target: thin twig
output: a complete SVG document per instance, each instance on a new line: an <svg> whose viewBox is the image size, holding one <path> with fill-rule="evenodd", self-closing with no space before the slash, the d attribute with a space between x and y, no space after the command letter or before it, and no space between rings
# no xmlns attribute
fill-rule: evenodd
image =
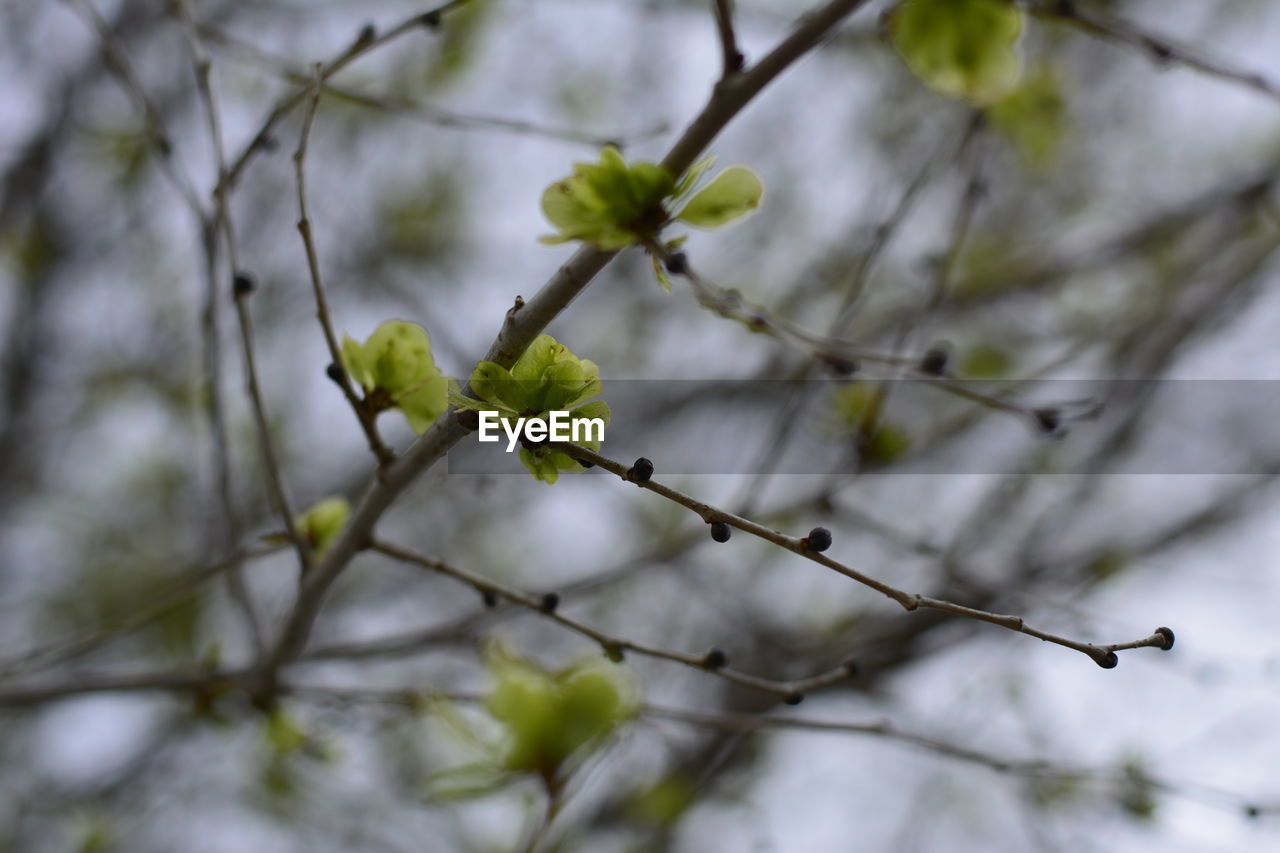
<svg viewBox="0 0 1280 853"><path fill-rule="evenodd" d="M254 348L251 318L248 307L249 294L236 288L234 300L241 332L246 388L251 404L258 436L268 490L289 540L297 552L303 575L307 574L311 564L310 547L298 531L284 485L280 466L275 452L258 378Z"/></svg>
<svg viewBox="0 0 1280 853"><path fill-rule="evenodd" d="M472 587L482 595L509 601L596 642L605 654L616 660L626 652L682 664L714 675L735 683L756 688L797 702L809 691L848 679L851 671L847 665L804 679L783 682L760 677L729 668L725 662L707 654L691 654L636 642L612 635L563 614L558 610L559 599L528 594L494 582L437 558L418 554L408 549L375 539L370 548L393 558L450 576Z"/></svg>
<svg viewBox="0 0 1280 853"><path fill-rule="evenodd" d="M343 365L340 349L333 329L308 211L305 172L305 159L321 93L319 73L320 69L318 64L315 69L316 73L294 158L299 216L297 226L305 251L316 307L316 312L330 355L330 376L338 385L356 416L379 467L384 468L394 460L394 455L381 439L376 426L375 416L356 393Z"/></svg>
<svg viewBox="0 0 1280 853"><path fill-rule="evenodd" d="M546 445L561 451L580 461L585 461L695 512L708 524L721 522L824 566L878 592L896 602L905 610L929 609L995 625L1084 653L1105 669L1116 666L1115 651L1144 647L1168 647L1172 641L1162 630L1136 641L1109 645L1091 645L1030 627L1021 616L994 613L952 602L906 591L859 571L809 547L807 538L790 536L743 517L705 503L652 479L638 481L632 478L629 466L570 443L551 442Z"/></svg>
<svg viewBox="0 0 1280 853"><path fill-rule="evenodd" d="M611 143L621 148L665 134L671 129L664 122L635 132L595 133L507 116L462 112L408 99L374 95L326 81L322 83L323 94L365 108L402 116L438 127L456 130L500 132L579 144L597 149ZM303 70L288 58L278 55L231 34L219 27L209 24L200 24L200 31L211 41L226 47L228 57L269 70L288 82L298 85L311 86L315 74Z"/></svg>
<svg viewBox="0 0 1280 853"><path fill-rule="evenodd" d="M339 55L323 65L319 72L320 79L325 81L364 55L408 33L420 30L425 26L437 26L443 15L464 5L471 0L450 0L426 12L415 13L386 31L368 36L363 32ZM236 184L255 155L270 146L273 131L278 123L306 98L312 87L309 81L278 101L254 135L231 164L225 179L218 187L221 192Z"/></svg>
<svg viewBox="0 0 1280 853"><path fill-rule="evenodd" d="M713 10L722 51L722 79L727 78L737 73L742 69L744 62L744 56L738 48L733 20L733 0L713 0Z"/></svg>
<svg viewBox="0 0 1280 853"><path fill-rule="evenodd" d="M73 5L97 33L103 58L143 118L145 131L157 155L161 169L180 194L189 208L199 217L203 217L203 208L192 180L178 162L178 155L160 112L146 92L124 49L120 46L103 17L89 0L63 0L69 5Z"/></svg>
<svg viewBox="0 0 1280 853"><path fill-rule="evenodd" d="M239 542L242 533L233 495L229 441L222 399L222 369L220 308L223 291L219 286L218 263L218 234L223 223L230 223L226 192L215 192L213 217L201 214L201 233L205 272L205 302L201 320L210 425L213 436L213 451L217 482L217 491L228 542ZM217 166L216 185L221 186L226 172L225 146L219 107L211 82L211 60L200 38L197 25L188 0L178 0L176 7L192 57L198 93L202 103ZM239 566L234 564L226 576L229 593L244 617L255 653L261 654L266 640L256 610ZM233 233L228 227L226 231L228 246L235 246Z"/></svg>
<svg viewBox="0 0 1280 853"><path fill-rule="evenodd" d="M1280 85L1260 73L1242 70L1214 58L1203 56L1163 36L1152 34L1125 20L1099 12L1082 12L1071 0L1054 0L1054 2L1031 2L1027 10L1038 17L1066 22L1089 34L1102 39L1131 46L1144 52L1154 62L1160 65L1175 63L1215 78L1240 85L1276 100L1280 100Z"/></svg>
<svg viewBox="0 0 1280 853"><path fill-rule="evenodd" d="M241 550L214 564L186 572L176 578L163 589L149 595L143 607L117 622L80 636L55 641L23 653L0 663L0 681L74 659L151 622L198 594L201 587L212 579L241 567L247 561L261 558L277 552L281 546L274 545Z"/></svg>

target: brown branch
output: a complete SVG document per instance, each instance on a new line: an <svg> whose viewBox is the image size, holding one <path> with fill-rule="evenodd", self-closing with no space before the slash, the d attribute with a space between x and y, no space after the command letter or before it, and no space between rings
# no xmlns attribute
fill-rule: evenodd
<svg viewBox="0 0 1280 853"><path fill-rule="evenodd" d="M712 506L654 480L634 477L630 467L584 448L561 442L550 442L547 446L561 451L580 461L587 462L693 511L709 524L720 522L776 545L828 568L878 592L894 601L907 611L929 609L995 625L1084 653L1105 669L1117 665L1116 651L1150 646L1168 649L1172 647L1173 633L1164 627L1140 640L1109 645L1097 645L1073 640L1032 627L1020 616L995 613L899 589L842 563L811 547L807 538L790 536L749 519Z"/></svg>
<svg viewBox="0 0 1280 853"><path fill-rule="evenodd" d="M783 682L760 677L729 668L724 653L691 654L636 642L612 635L558 612L559 597L553 595L531 595L494 582L437 558L426 556L386 542L374 541L369 548L395 559L450 576L470 586L487 598L506 600L596 642L611 660L620 660L625 652L673 662L707 672L737 684L753 687L782 697L792 704L797 704L806 692L850 678L853 671L848 664L805 679Z"/></svg>
<svg viewBox="0 0 1280 853"><path fill-rule="evenodd" d="M222 293L218 271L218 232L223 223L229 223L226 192L216 192L213 216L200 215L201 239L204 256L205 302L202 312L201 327L204 366L208 391L208 415L213 438L213 451L218 497L228 541L237 543L241 537L241 525L236 511L231 473L230 449L222 397L222 369L220 308ZM198 28L188 0L177 0L175 10L181 21L192 58L198 93L202 104L217 165L216 183L221 186L226 170L225 146L219 107L211 82L211 61L198 34ZM243 614L253 648L260 654L265 645L265 636L239 565L233 565L227 573L227 586L232 599ZM228 226L226 230L228 246L234 246L234 235Z"/></svg>
<svg viewBox="0 0 1280 853"><path fill-rule="evenodd" d="M713 0L713 10L722 51L722 79L727 78L741 71L744 64L745 59L738 47L733 22L733 0Z"/></svg>
<svg viewBox="0 0 1280 853"><path fill-rule="evenodd" d="M1190 49L1162 36L1150 33L1123 19L1102 13L1081 12L1071 0L1054 0L1054 2L1033 2L1027 7L1030 13L1040 18L1063 21L1092 36L1139 49L1158 65L1175 63L1217 79L1237 84L1276 100L1280 100L1280 86L1261 73L1241 70L1217 59L1200 55Z"/></svg>
<svg viewBox="0 0 1280 853"><path fill-rule="evenodd" d="M247 303L253 286L243 274L239 273L235 276L234 301L240 327L246 387L254 417L268 490L285 530L286 536L296 550L304 577L311 565L310 547L298 531L284 485L280 466L275 452L256 367L251 319Z"/></svg>
<svg viewBox="0 0 1280 853"><path fill-rule="evenodd" d="M401 491L439 460L466 431L455 412L450 412L417 440L402 457L371 485L336 542L332 544L324 559L305 580L275 648L262 665L262 690L270 690L280 665L302 652L328 589L356 553L367 545L378 519ZM832 0L814 12L756 66L716 85L707 104L664 158L663 165L674 174L682 174L728 123L779 74L816 45L846 17L862 5L866 0ZM519 300L511 309L484 359L510 367L539 333L581 293L616 254L582 246L530 301Z"/></svg>
<svg viewBox="0 0 1280 853"><path fill-rule="evenodd" d="M318 75L322 81L326 81L360 57L408 33L420 30L423 26L436 27L443 15L466 4L470 0L449 0L427 12L414 14L384 32L369 34L362 31L352 43L335 58L322 65ZM308 82L279 100L262 123L257 132L232 163L224 181L220 182L218 190L223 191L235 186L254 156L270 146L273 131L278 123L306 98L313 85Z"/></svg>
<svg viewBox="0 0 1280 853"><path fill-rule="evenodd" d="M355 393L350 378L344 368L340 350L332 325L307 205L305 162L309 141L321 94L318 64L294 158L299 216L297 226L305 251L316 308L316 312L330 355L329 377L338 385L356 416L380 469L384 468L394 460L394 454L382 440L376 426L376 416Z"/></svg>

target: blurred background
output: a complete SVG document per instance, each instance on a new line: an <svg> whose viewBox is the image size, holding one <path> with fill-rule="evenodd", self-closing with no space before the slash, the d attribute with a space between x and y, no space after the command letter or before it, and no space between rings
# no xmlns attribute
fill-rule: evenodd
<svg viewBox="0 0 1280 853"><path fill-rule="evenodd" d="M833 558L903 589L969 603L1087 643L1130 642L1165 624L1178 632L1175 649L1122 651L1118 668L995 626L902 608L851 580L741 532L719 545L696 515L597 470L541 484L496 450L480 470L431 469L389 510L378 535L518 590L560 595L560 612L622 638L697 656L718 647L738 671L789 682L856 661L857 674L809 692L799 707L693 667L629 654L624 666L645 706L708 714L711 724L642 713L580 759L562 809L538 848L580 851L1259 851L1280 844L1280 637L1274 380L1279 379L1276 179L1280 156L1280 98L1187 65L1192 56L1280 81L1280 7L1250 0L1077 2L1081 14L1124 23L1125 44L1070 19L1026 17L1019 89L984 109L932 92L896 56L871 2L760 95L711 146L719 165L749 164L768 188L759 212L719 232L691 231L685 250L700 276L787 323L900 357L842 376L804 347L705 310L684 278L666 295L641 251L623 253L547 330L614 381L645 380L643 430L613 456L653 458L659 481L793 535L829 527ZM441 788L473 727L502 735L472 698L491 686L484 649L494 641L553 670L600 654L600 646L521 606L486 607L473 588L372 552L359 555L333 588L306 653L284 676L299 689L268 717L238 694L90 689L101 679L252 664L256 647L240 598L272 636L297 592L297 556L264 540L281 528L268 499L223 253L211 267L196 206L211 205L219 170L193 60L207 56L228 161L251 150L228 197L240 259L258 287L250 299L259 381L286 491L297 510L335 494L357 502L375 468L356 419L332 381L299 234L294 164L306 98L260 133L274 108L307 87L312 67L427 10L407 1L0 2L0 836L2 851L515 850L542 818L537 780L504 777L463 792ZM528 299L572 251L542 244L541 191L613 141L630 157L657 160L708 98L722 61L710 3L679 0L472 0L431 26L410 25L327 80L308 143L308 203L335 329L362 340L390 317L424 324L445 374L468 377L518 294ZM738 3L737 34L749 64L779 42L809 3ZM929 386L899 395L891 381L942 340L949 374L1008 402L1004 409ZM851 731L740 730L744 717L892 725L978 756ZM726 447L743 463L720 475L663 465L664 453ZM787 447L857 448L858 466L785 463ZM1086 394L1028 380L1151 380ZM396 450L413 434L395 412L378 422ZM1028 413L1048 405L1063 423L1047 437ZM405 690L456 697L447 707L403 700ZM758 380L813 379L802 396Z"/></svg>

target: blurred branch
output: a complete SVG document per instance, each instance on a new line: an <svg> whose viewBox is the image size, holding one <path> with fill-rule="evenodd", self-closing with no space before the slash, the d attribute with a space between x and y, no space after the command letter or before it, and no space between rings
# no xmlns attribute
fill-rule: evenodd
<svg viewBox="0 0 1280 853"><path fill-rule="evenodd" d="M494 131L574 143L597 148L613 143L621 148L667 133L669 128L662 124L633 133L600 134L497 115L474 114L389 96L377 96L322 80L321 87L323 94L338 100L362 107L412 119L438 127L476 131ZM273 54L212 25L201 25L201 31L211 40L228 48L229 55L267 69L295 85L311 85L315 75L299 68L287 58Z"/></svg>
<svg viewBox="0 0 1280 853"><path fill-rule="evenodd" d="M184 573L150 596L145 604L122 621L109 625L82 636L57 641L0 662L0 681L74 659L151 622L197 595L204 584L225 573L229 573L241 567L245 562L268 556L280 550L280 545L239 550L227 558L211 565Z"/></svg>
<svg viewBox="0 0 1280 853"><path fill-rule="evenodd" d="M1027 4L1028 10L1037 17L1065 22L1092 36L1139 49L1158 65L1178 64L1215 78L1242 86L1274 99L1280 100L1280 87L1262 74L1234 68L1222 61L1204 56L1165 37L1153 34L1123 19L1100 12L1082 12L1074 0L1031 0Z"/></svg>
<svg viewBox="0 0 1280 853"><path fill-rule="evenodd" d="M756 688L783 697L791 704L798 704L806 692L850 678L854 669L847 665L798 681L780 682L729 669L727 656L716 648L700 656L644 644L617 637L559 613L560 595L549 593L540 596L530 595L490 581L437 558L424 556L386 542L374 541L369 548L393 558L450 576L472 587L488 601L506 600L597 642L606 656L615 661L621 661L625 652L678 663L701 670L735 683Z"/></svg>
<svg viewBox="0 0 1280 853"><path fill-rule="evenodd" d="M307 206L305 168L307 149L321 93L319 76L316 76L308 104L294 157L299 217L297 227L304 246L316 307L316 316L321 327L330 356L329 376L339 387L355 414L380 469L384 468L394 460L394 454L383 442L376 427L375 416L356 393L344 367L340 349L332 325ZM321 68L316 65L317 75Z"/></svg>
<svg viewBox="0 0 1280 853"><path fill-rule="evenodd" d="M125 93L135 104L144 121L144 129L158 157L159 165L189 207L200 219L203 215L203 208L193 182L177 161L178 155L174 149L171 135L165 125L163 116L151 100L127 57L127 53L118 43L115 35L101 15L89 0L63 0L67 5L72 5L97 33L103 57L108 68L113 71Z"/></svg>
<svg viewBox="0 0 1280 853"><path fill-rule="evenodd" d="M642 718L680 723L701 728L745 734L767 732L807 732L870 737L894 742L940 757L986 768L999 774L1030 779L1111 783L1138 781L1165 794L1230 809L1253 817L1280 812L1280 803L1264 804L1240 794L1195 782L1174 781L1129 768L1075 766L1053 759L1008 757L938 737L904 729L888 719L859 722L767 714L713 713L648 703L636 709ZM484 693L436 690L430 688L396 689L319 685L289 681L280 685L281 692L301 701L345 706L380 705L419 711L433 699L461 704L482 705L486 700ZM1141 772L1141 778L1135 781L1134 772Z"/></svg>
<svg viewBox="0 0 1280 853"><path fill-rule="evenodd" d="M284 527L288 539L295 547L304 576L311 565L310 547L298 531L284 485L259 384L253 338L252 323L248 305L248 300L253 288L252 280L244 273L236 273L233 287L234 301L240 327L246 386L255 422L263 465L263 473L272 501Z"/></svg>
<svg viewBox="0 0 1280 853"><path fill-rule="evenodd" d="M226 192L218 191L215 195L212 219L200 209L199 214L205 270L205 300L201 323L209 421L213 439L213 452L219 499L227 534L227 541L236 542L241 539L241 527L233 496L230 452L222 392L222 366L220 309L222 294L218 269L218 237L220 230L224 230L234 269L234 233L231 227ZM200 38L189 0L177 0L175 9L180 18L191 54L198 92L204 112L217 167L216 186L222 186L226 171L225 143L219 107L211 82L211 61ZM229 592L244 616L255 652L261 654L265 638L254 606L238 566L232 566L227 575Z"/></svg>
<svg viewBox="0 0 1280 853"><path fill-rule="evenodd" d="M407 34L424 28L433 29L439 26L442 16L466 4L471 0L450 0L424 13L415 13L381 34L371 29L362 30L346 49L333 59L321 65L317 75L321 81L326 81L362 56ZM254 156L271 145L272 133L276 125L308 96L314 84L309 80L276 103L253 137L231 164L224 181L219 184L219 193L235 186Z"/></svg>

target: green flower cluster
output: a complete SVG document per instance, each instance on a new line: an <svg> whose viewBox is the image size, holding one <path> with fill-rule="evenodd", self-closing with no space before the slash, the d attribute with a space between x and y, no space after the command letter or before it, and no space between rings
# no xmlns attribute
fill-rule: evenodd
<svg viewBox="0 0 1280 853"><path fill-rule="evenodd" d="M628 164L616 147L604 147L599 163L576 162L573 174L549 186L543 193L541 205L544 215L558 229L556 234L543 237L542 242L554 244L578 240L607 251L620 250L632 245L653 243L662 227L675 220L699 227L716 228L758 208L764 188L755 173L743 167L731 167L680 207L680 203L693 191L699 178L713 163L712 157L700 162L678 179L662 166L645 160Z"/></svg>
<svg viewBox="0 0 1280 853"><path fill-rule="evenodd" d="M328 497L311 506L294 519L294 526L298 533L309 546L316 557L321 556L338 536L350 517L352 507L344 497Z"/></svg>
<svg viewBox="0 0 1280 853"><path fill-rule="evenodd" d="M400 409L416 433L424 433L448 407L448 381L435 364L427 331L417 324L401 321L390 321L380 325L363 345L345 335L341 353L344 370L365 390L365 402L375 413L392 408Z"/></svg>
<svg viewBox="0 0 1280 853"><path fill-rule="evenodd" d="M1023 13L1012 4L1001 0L903 0L892 10L889 21L892 44L903 61L922 82L941 94L966 100L977 105L989 104L1011 91L1018 83L1022 67L1016 46L1023 27Z"/></svg>
<svg viewBox="0 0 1280 853"><path fill-rule="evenodd" d="M478 364L470 379L471 390L479 400L454 393L452 401L457 407L476 411L495 410L504 418L541 418L551 411L568 411L571 418L601 418L607 426L610 418L609 406L603 401L585 402L603 392L597 365L589 360L581 359L549 335L539 335L509 371L494 362L483 361ZM561 472L577 473L584 470L583 466L565 453L548 447L522 447L519 453L520 459L532 476L543 482L556 483ZM593 450L599 450L599 441L585 441L581 445Z"/></svg>
<svg viewBox="0 0 1280 853"><path fill-rule="evenodd" d="M508 771L516 773L535 773L545 779L554 778L569 759L602 742L635 712L634 688L625 677L625 670L598 658L591 658L555 672L545 670L533 662L516 656L498 646L489 654L489 669L494 685L487 698L487 710L506 730L503 766Z"/></svg>

